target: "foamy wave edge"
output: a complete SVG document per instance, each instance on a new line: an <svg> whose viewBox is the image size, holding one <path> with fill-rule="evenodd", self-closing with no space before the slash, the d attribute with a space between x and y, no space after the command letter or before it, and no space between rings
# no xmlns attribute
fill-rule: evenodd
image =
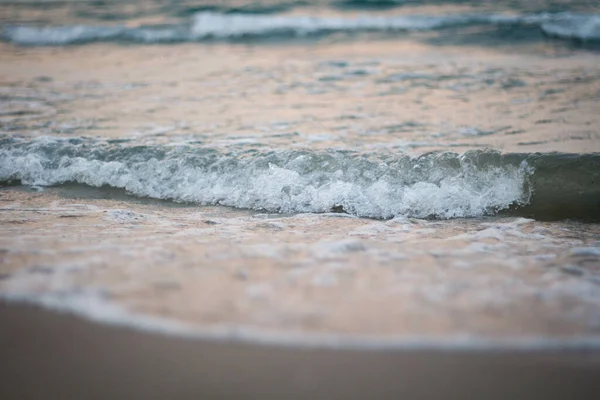
<svg viewBox="0 0 600 400"><path fill-rule="evenodd" d="M566 12L557 14L545 13L522 15L476 14L436 16L430 15L401 16L381 16L365 15L353 18L335 17L238 14L225 14L214 12L201 12L193 16L187 24L164 26L143 26L139 27L78 25L74 26L5 26L2 37L7 41L20 45L33 46L55 46L96 42L119 41L149 43L189 42L215 39L222 40L261 37L283 38L288 37L299 37L337 32L399 32L424 31L472 25L536 25L549 36L586 41L600 41L600 15L592 14L586 15Z"/></svg>
<svg viewBox="0 0 600 400"><path fill-rule="evenodd" d="M123 189L136 196L206 205L218 205L286 213L321 213L339 209L356 216L385 219L400 216L444 219L462 217L475 217L495 213L513 206L526 204L532 195L526 181L533 171L525 160L504 161L500 153L492 151L472 151L461 155L453 153L435 153L416 158L403 155L362 154L342 151L319 152L311 151L242 151L225 153L194 146L125 146L90 140L44 137L28 141L9 139L0 142L0 182L8 183L14 181L33 186L50 186L65 183L79 183L95 187L108 186Z"/></svg>
<svg viewBox="0 0 600 400"><path fill-rule="evenodd" d="M541 27L545 34L555 37L566 39L572 39L584 42L591 41L600 41L600 15L562 14L550 21L543 23Z"/></svg>
<svg viewBox="0 0 600 400"><path fill-rule="evenodd" d="M551 350L562 351L567 350L600 349L600 337L588 335L577 336L566 338L552 338L536 336L497 338L493 339L466 333L446 336L390 336L312 333L308 332L290 332L260 329L239 325L223 325L209 328L196 326L165 318L131 312L98 296L87 296L79 294L68 297L58 294L34 295L17 291L0 293L0 298L8 303L32 305L56 312L74 315L97 323L188 340L202 340L236 342L263 345L300 348L352 349L381 351L392 350L404 351L415 350L470 351L528 351Z"/></svg>

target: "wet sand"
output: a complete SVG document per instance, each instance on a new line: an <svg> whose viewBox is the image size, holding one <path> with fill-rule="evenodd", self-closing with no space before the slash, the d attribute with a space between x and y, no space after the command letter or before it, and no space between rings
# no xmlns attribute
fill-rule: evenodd
<svg viewBox="0 0 600 400"><path fill-rule="evenodd" d="M71 398L101 399L230 398L258 399L283 398L335 399L362 398L386 399L415 398L547 399L588 399L600 390L600 352L505 353L396 351L347 351L286 348L235 343L177 339L95 324L66 315L59 315L29 307L0 304L0 341L4 344L0 361L0 397L4 399Z"/></svg>

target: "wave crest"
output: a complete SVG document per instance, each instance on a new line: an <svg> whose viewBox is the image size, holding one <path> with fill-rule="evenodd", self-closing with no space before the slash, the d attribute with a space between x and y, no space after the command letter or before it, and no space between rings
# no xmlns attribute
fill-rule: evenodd
<svg viewBox="0 0 600 400"><path fill-rule="evenodd" d="M134 28L122 26L48 26L44 27L26 26L5 27L3 34L5 40L21 45L39 46L79 44L102 41L120 41L146 43L184 42L216 39L221 40L232 40L246 38L274 38L297 37L338 32L346 33L367 32L384 32L388 33L437 30L448 28L475 25L506 26L515 25L539 26L542 31L551 36L589 41L600 40L600 16L569 13L516 15L487 14L386 16L365 15L356 17L342 17L296 16L277 14L228 14L208 11L194 14L188 23L179 25L143 26Z"/></svg>
<svg viewBox="0 0 600 400"><path fill-rule="evenodd" d="M72 182L98 187L105 185L126 190L133 195L208 205L219 205L286 213L343 211L360 217L389 218L397 216L449 218L481 216L527 202L530 196L527 180L532 171L525 161L505 161L499 153L491 151L472 151L461 155L453 153L435 153L416 158L400 155L362 154L343 151L318 152L308 151L287 151L223 153L210 149L188 146L132 146L112 145L106 142L76 139L40 138L29 141L5 140L0 149L0 182L18 181L28 185L47 186Z"/></svg>

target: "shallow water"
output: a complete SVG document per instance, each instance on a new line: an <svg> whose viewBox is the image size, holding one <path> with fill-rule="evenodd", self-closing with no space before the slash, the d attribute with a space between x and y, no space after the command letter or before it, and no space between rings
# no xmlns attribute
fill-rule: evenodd
<svg viewBox="0 0 600 400"><path fill-rule="evenodd" d="M600 114L600 71L597 48L599 10L592 2L301 2L218 3L139 1L99 5L94 2L1 2L0 126L0 297L35 303L97 320L172 334L308 345L477 348L596 347L600 344Z"/></svg>
<svg viewBox="0 0 600 400"><path fill-rule="evenodd" d="M3 242L11 245L3 251L3 296L7 299L32 302L83 315L100 321L177 334L296 344L467 348L573 347L597 346L598 340L600 228L596 225L573 222L547 223L527 219L494 217L440 221L400 218L384 221L362 219L342 214L268 214L216 207L191 207L175 208L124 201L68 198L72 190L59 188L38 194L3 190Z"/></svg>

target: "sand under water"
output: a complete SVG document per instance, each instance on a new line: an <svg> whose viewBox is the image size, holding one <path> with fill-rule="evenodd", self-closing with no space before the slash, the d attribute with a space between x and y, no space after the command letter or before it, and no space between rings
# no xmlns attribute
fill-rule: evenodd
<svg viewBox="0 0 600 400"><path fill-rule="evenodd" d="M349 349L439 352L444 351L490 354L554 354L558 349L576 360L586 351L595 360L600 343L600 71L598 48L598 11L591 2L427 3L330 2L231 4L222 7L146 1L99 5L86 2L47 3L43 10L26 2L0 3L3 42L0 47L0 297L8 302L28 303L81 316L97 322L170 335L172 341L198 339L265 345L277 354L285 346L336 350L336 361ZM37 321L35 312L15 308Z"/></svg>

